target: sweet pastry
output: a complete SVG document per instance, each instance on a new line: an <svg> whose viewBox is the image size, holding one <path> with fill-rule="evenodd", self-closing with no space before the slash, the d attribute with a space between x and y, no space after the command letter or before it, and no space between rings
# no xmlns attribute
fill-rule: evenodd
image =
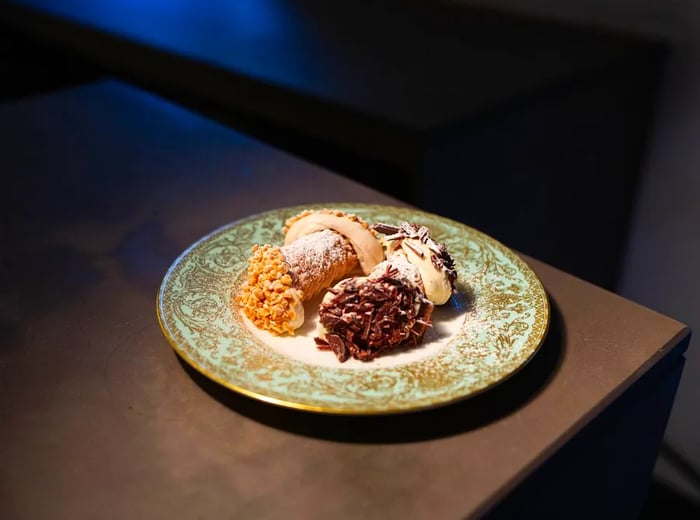
<svg viewBox="0 0 700 520"><path fill-rule="evenodd" d="M355 215L336 210L324 209L317 211L307 210L287 220L284 226L285 242L281 247L268 244L254 246L248 265L247 278L236 297L236 301L246 315L257 327L277 334L292 333L304 323L304 310L303 303L348 274L358 265L366 275L384 258L383 248L375 233L365 221Z"/></svg>
<svg viewBox="0 0 700 520"><path fill-rule="evenodd" d="M453 261L444 245L432 239L426 227L403 222L399 227L382 224L372 226L375 230L386 235L383 240L386 251L386 260L378 264L368 275L344 279L331 288L324 297L319 309L320 327L315 342L319 349L333 351L342 363L351 356L361 360L373 359L383 352L394 349L402 345L418 345L430 325L434 305L441 305L447 302L454 291L457 275Z"/></svg>

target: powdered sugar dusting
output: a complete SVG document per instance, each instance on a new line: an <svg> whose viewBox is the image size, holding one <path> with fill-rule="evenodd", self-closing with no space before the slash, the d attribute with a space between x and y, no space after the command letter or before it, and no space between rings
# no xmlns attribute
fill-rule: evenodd
<svg viewBox="0 0 700 520"><path fill-rule="evenodd" d="M296 286L312 297L317 291L329 286L335 281L348 274L357 265L357 257L351 245L341 234L331 230L321 230L301 237L289 244L282 247L281 249L286 261L290 265Z"/></svg>

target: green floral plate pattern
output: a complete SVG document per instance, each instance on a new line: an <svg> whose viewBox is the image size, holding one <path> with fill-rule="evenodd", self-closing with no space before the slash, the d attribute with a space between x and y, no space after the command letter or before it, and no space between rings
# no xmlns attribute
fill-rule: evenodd
<svg viewBox="0 0 700 520"><path fill-rule="evenodd" d="M157 297L157 315L163 333L179 356L202 374L228 388L254 398L281 406L331 414L379 414L404 412L444 405L476 394L507 378L532 358L546 336L550 313L547 296L537 276L517 255L494 239L470 227L436 215L411 209L378 205L329 203L277 209L234 222L215 231L198 241L177 258L166 274ZM306 208L336 208L359 215L369 222L399 223L407 221L428 226L434 238L445 243L456 264L463 301L467 302L456 332L431 351L431 344L425 345L422 357L386 366L336 364L323 366L295 359L271 348L249 329L233 302L233 296L244 277L251 246L256 243L283 244L281 228L285 220ZM307 348L316 349L311 339Z"/></svg>

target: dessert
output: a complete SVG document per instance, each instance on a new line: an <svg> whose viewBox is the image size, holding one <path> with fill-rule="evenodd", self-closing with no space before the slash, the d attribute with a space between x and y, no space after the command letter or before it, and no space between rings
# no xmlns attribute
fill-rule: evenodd
<svg viewBox="0 0 700 520"><path fill-rule="evenodd" d="M422 341L425 332L431 325L431 317L434 305L441 305L447 302L454 291L457 274L453 262L445 246L431 238L426 227L403 222L400 227L381 224L373 226L375 230L386 235L383 240L386 251L386 259L380 263L367 275L344 279L331 288L324 297L319 309L320 327L315 342L319 349L333 351L342 363L351 356L361 360L369 360L388 350L394 349L401 345L415 346Z"/></svg>
<svg viewBox="0 0 700 520"><path fill-rule="evenodd" d="M257 327L277 334L292 333L304 323L304 310L303 303L348 274L358 265L366 275L384 258L384 251L375 233L365 221L355 215L336 210L325 209L316 211L307 210L287 220L284 225L285 243L281 247L268 244L254 246L249 261L246 280L236 298L244 313Z"/></svg>

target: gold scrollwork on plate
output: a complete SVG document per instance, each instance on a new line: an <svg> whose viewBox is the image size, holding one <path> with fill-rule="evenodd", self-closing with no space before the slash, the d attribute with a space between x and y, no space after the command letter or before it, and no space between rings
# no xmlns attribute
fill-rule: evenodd
<svg viewBox="0 0 700 520"><path fill-rule="evenodd" d="M325 413L348 414L396 413L441 405L465 398L492 386L515 372L531 358L544 340L549 322L549 304L542 284L525 262L505 246L477 230L440 216L416 210L380 205L327 203L277 209L234 222L211 233L188 248L173 264L164 277L157 299L158 319L164 334L177 353L188 363L209 378L233 390L261 400L283 406ZM408 221L426 225L436 239L445 242L454 259L459 276L464 316L457 331L437 348L427 344L421 358L399 363L374 367L321 366L288 357L271 348L249 331L241 315L229 305L243 274L252 245L256 243L283 243L282 223L304 209L330 207L357 214L370 222L398 223ZM311 340L308 348L316 349Z"/></svg>

